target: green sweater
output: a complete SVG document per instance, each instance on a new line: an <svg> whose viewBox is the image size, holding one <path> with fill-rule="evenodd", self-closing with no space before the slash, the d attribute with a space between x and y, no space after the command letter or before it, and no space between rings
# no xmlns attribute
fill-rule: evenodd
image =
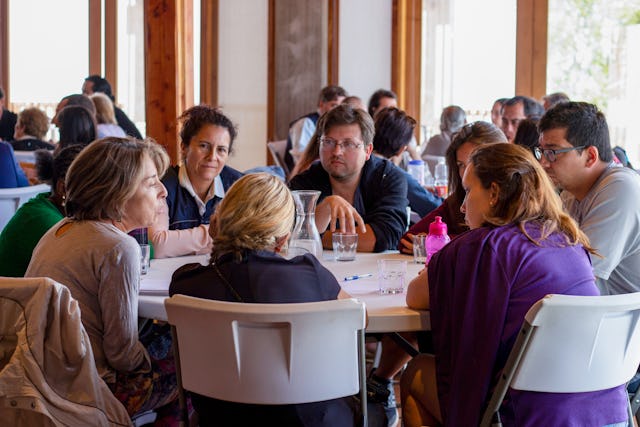
<svg viewBox="0 0 640 427"><path fill-rule="evenodd" d="M0 234L0 276L15 277L23 277L30 262L33 250L43 235L55 224L63 218L62 214L49 199L50 193L41 193L21 206Z"/></svg>

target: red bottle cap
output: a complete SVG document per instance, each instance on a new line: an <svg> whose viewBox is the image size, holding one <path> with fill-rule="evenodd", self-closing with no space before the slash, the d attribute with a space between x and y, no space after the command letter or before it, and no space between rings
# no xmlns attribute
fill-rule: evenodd
<svg viewBox="0 0 640 427"><path fill-rule="evenodd" d="M432 235L436 235L443 236L447 235L448 230L447 227L446 223L442 222L442 218L440 216L436 216L434 221L430 224L429 229L429 234Z"/></svg>

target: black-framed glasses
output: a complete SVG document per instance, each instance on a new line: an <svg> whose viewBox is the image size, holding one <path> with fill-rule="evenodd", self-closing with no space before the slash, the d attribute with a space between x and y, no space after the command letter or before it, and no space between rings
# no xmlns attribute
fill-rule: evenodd
<svg viewBox="0 0 640 427"><path fill-rule="evenodd" d="M540 161L543 155L551 164L557 160L557 154L565 153L576 150L584 149L587 146L580 146L561 149L543 149L537 145L533 150L534 155L537 160Z"/></svg>
<svg viewBox="0 0 640 427"><path fill-rule="evenodd" d="M345 151L354 151L360 148L364 144L356 140L346 139L340 142L335 140L331 138L325 137L324 136L320 138L321 148L328 150L333 150L337 146L341 147Z"/></svg>

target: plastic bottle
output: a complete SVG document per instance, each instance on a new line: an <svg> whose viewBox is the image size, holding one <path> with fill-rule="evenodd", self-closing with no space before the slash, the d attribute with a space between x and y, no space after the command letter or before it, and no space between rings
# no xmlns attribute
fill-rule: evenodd
<svg viewBox="0 0 640 427"><path fill-rule="evenodd" d="M426 261L427 265L432 256L448 243L451 241L447 233L448 232L446 223L442 222L442 218L440 216L436 216L434 221L429 225L429 234L426 239L425 245L426 249Z"/></svg>
<svg viewBox="0 0 640 427"><path fill-rule="evenodd" d="M419 159L415 159L409 161L407 168L408 173L421 185L424 185L424 175L425 169L424 162Z"/></svg>
<svg viewBox="0 0 640 427"><path fill-rule="evenodd" d="M438 160L438 162L435 167L435 176L434 185L436 194L440 197L446 198L448 194L448 169L446 164L444 158Z"/></svg>

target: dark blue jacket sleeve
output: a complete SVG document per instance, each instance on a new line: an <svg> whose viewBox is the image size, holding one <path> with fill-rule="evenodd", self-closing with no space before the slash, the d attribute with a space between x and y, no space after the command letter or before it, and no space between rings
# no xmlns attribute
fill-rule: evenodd
<svg viewBox="0 0 640 427"><path fill-rule="evenodd" d="M414 212L418 213L420 217L423 217L439 206L443 200L425 189L407 172L403 171L406 178L408 187L407 196L409 203L409 205Z"/></svg>

